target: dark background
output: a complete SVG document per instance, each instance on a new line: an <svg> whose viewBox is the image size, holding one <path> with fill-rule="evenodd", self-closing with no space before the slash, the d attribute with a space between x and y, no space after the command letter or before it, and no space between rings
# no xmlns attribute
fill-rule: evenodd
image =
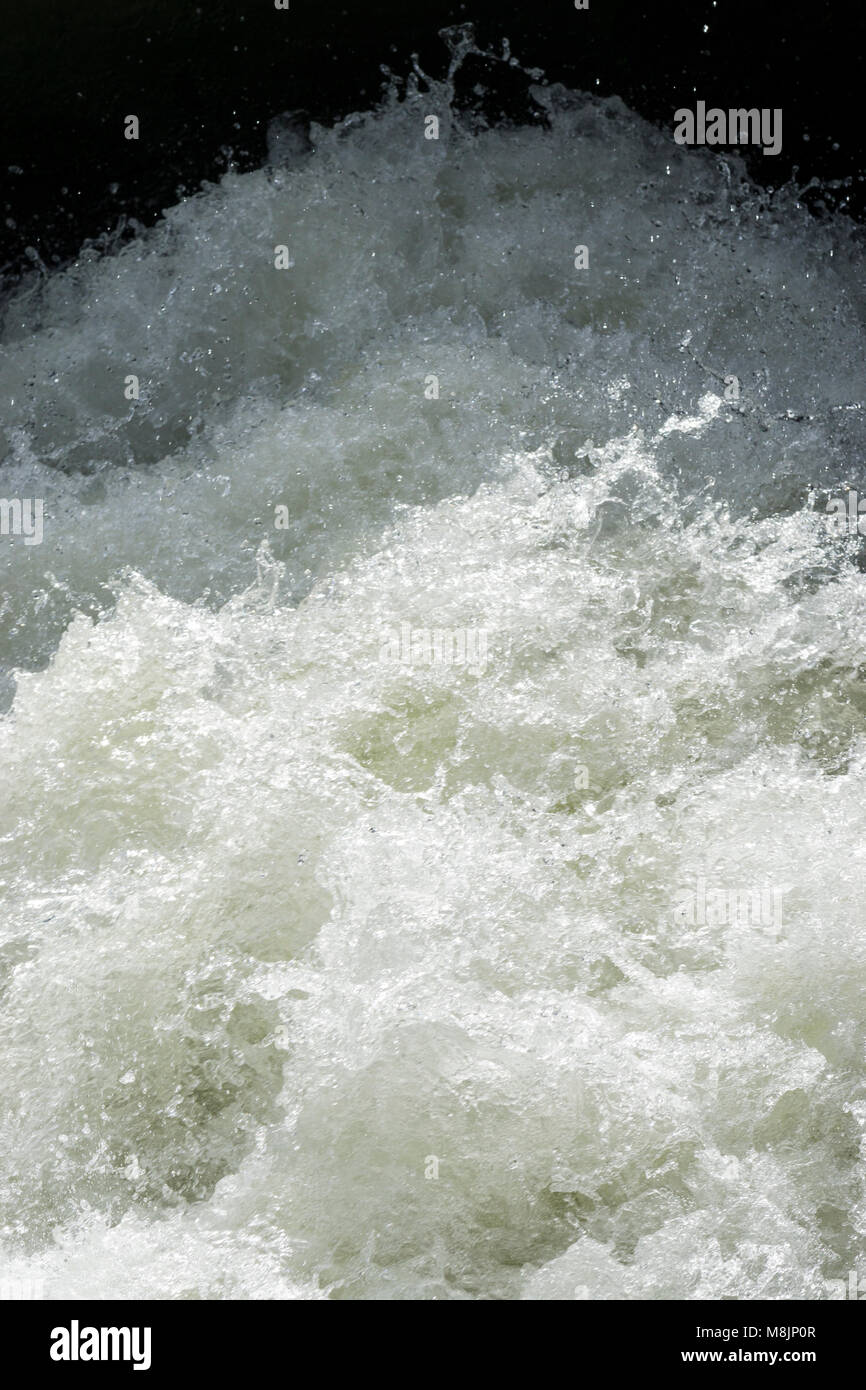
<svg viewBox="0 0 866 1390"><path fill-rule="evenodd" d="M268 120L285 110L301 110L321 120L368 107L380 98L383 62L402 74L416 51L425 70L441 76L448 58L437 31L445 25L474 21L480 45L491 46L506 36L523 65L544 67L548 78L605 95L617 94L645 116L672 129L673 111L703 98L709 105L782 107L784 144L778 158L749 154L754 178L775 187L795 172L799 181L846 179L844 188L813 190L806 195L814 209L843 206L861 219L866 209L866 141L861 105L866 24L863 6L771 0L590 0L589 11L576 11L572 0L411 0L347 5L328 0L292 0L289 12L277 11L270 0L22 0L2 11L0 274L12 279L28 264L56 265L75 255L83 241L115 230L124 216L151 222L179 196L222 173L230 160L243 170L262 162ZM465 78L490 82L489 116L526 117L525 81L503 64L478 64ZM123 117L133 112L141 118L141 139L123 139Z"/></svg>

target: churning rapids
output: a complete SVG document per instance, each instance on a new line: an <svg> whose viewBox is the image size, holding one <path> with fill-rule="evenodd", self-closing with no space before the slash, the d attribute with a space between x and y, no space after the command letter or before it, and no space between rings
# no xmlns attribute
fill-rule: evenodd
<svg viewBox="0 0 866 1390"><path fill-rule="evenodd" d="M858 542L829 528L824 503L863 480L863 245L845 217L809 215L793 189L755 190L735 154L683 149L621 105L533 82L537 121L488 130L454 104L450 79L396 85L380 109L305 134L287 119L273 126L268 164L179 202L154 229L21 285L6 307L1 358L5 497L44 498L44 542L2 537L2 834L0 1254L4 1279L43 1280L46 1296L220 1298L815 1298L864 1262L866 1098L866 586ZM382 660L383 635L411 628L486 633L483 666ZM675 909L696 882L780 894L782 930L730 914ZM127 375L140 377L141 400L124 399Z"/></svg>

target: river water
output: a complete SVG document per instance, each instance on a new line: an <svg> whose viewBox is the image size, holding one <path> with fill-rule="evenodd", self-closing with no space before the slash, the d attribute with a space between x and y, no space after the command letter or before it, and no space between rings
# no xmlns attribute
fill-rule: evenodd
<svg viewBox="0 0 866 1390"><path fill-rule="evenodd" d="M275 123L267 165L186 198L135 240L24 283L6 308L1 361L5 497L44 499L43 543L2 537L2 835L0 1244L5 1278L42 1281L48 1298L823 1298L827 1281L863 1264L866 938L866 590L858 539L831 528L825 503L863 482L863 242L844 218L815 219L792 190L756 191L731 153L685 150L621 105L538 84L536 125L485 129L452 111L450 82L422 82L333 128ZM440 655L455 634L476 639L474 664ZM732 894L774 903L771 913L724 909Z"/></svg>

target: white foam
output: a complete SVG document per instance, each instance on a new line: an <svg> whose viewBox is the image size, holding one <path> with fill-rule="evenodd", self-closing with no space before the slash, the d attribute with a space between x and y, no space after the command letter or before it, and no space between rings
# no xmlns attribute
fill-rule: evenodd
<svg viewBox="0 0 866 1390"><path fill-rule="evenodd" d="M449 118L439 145L422 139L433 91L332 132L316 129L311 157L237 177L170 211L164 226L113 256L59 276L9 314L5 370L28 382L8 421L17 488L46 495L46 545L7 551L7 660L49 667L23 674L1 729L3 892L0 1108L12 1119L0 1170L4 1270L45 1281L48 1297L815 1297L863 1251L863 971L865 581L819 516L792 506L797 487L850 464L859 416L831 409L855 397L862 363L855 253L842 226L811 224L789 198L776 214L710 160L676 149L619 105L544 93L552 128L465 134ZM786 904L783 935L728 921L677 919L671 905L700 875L731 888L778 886ZM484 669L382 660L383 634L401 625L488 633ZM734 412L682 343L744 383L744 413ZM149 410L123 413L114 388L129 366L148 383ZM288 238L295 266L281 278L269 250ZM591 274L572 271L574 243L591 246ZM271 529L274 503L290 506L291 532ZM731 505L699 496L712 474ZM74 609L117 599L98 622ZM440 375L440 400L423 399L427 373ZM106 460L95 487L74 469ZM50 407L43 392L52 363L60 379ZM792 403L815 420L778 421Z"/></svg>

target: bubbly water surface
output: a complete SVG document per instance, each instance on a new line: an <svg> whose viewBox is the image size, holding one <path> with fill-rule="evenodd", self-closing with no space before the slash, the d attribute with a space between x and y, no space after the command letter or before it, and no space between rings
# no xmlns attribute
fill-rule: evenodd
<svg viewBox="0 0 866 1390"><path fill-rule="evenodd" d="M825 1298L827 1281L864 1266L866 593L857 544L829 530L823 499L863 480L863 250L847 223L808 217L793 191L756 192L734 156L684 150L621 106L537 84L537 125L485 130L451 108L452 82L416 81L377 110L304 136L288 119L274 126L268 165L185 199L130 244L24 286L7 307L1 360L6 496L45 498L44 544L3 537L0 649L11 705L0 723L3 924L0 936L0 1219L4 1278L43 1280L47 1297L626 1298ZM410 629L485 634L486 662L389 661L387 639ZM711 888L777 894L773 923L681 906L701 879ZM141 378L141 400L123 398L128 373ZM440 140L423 138L429 113L440 116ZM275 270L275 245L287 245L292 267Z"/></svg>

